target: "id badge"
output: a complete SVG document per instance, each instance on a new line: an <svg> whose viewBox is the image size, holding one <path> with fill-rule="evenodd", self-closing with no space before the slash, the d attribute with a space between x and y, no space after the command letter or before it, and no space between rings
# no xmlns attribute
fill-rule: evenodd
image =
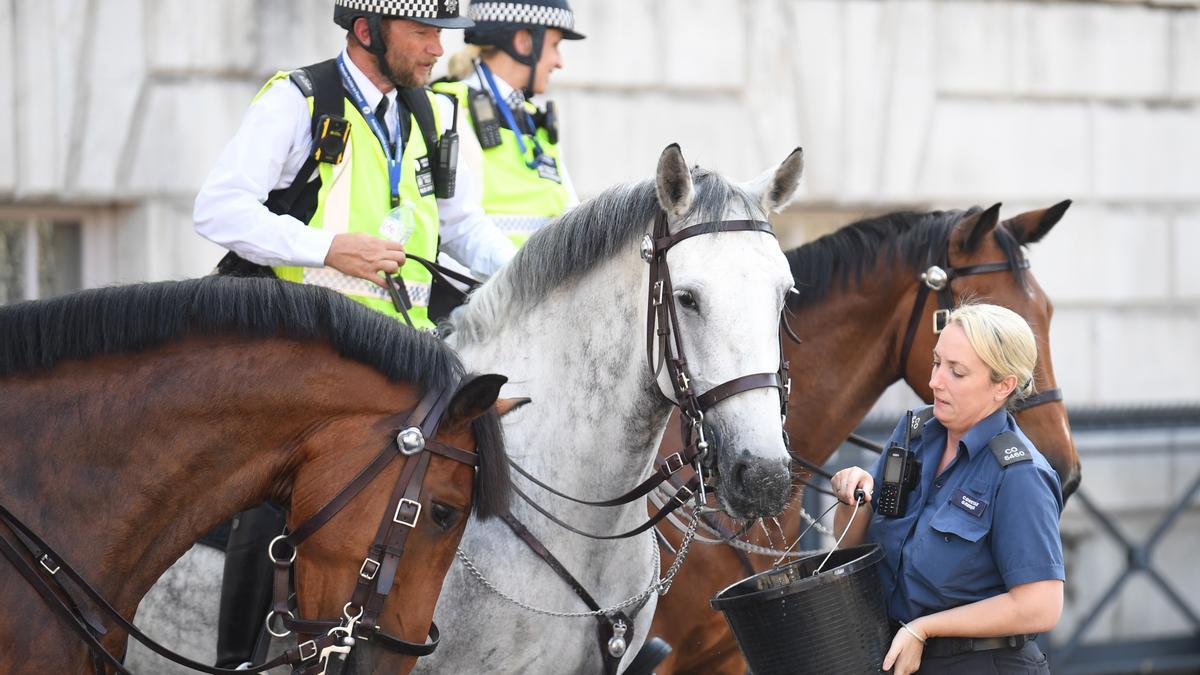
<svg viewBox="0 0 1200 675"><path fill-rule="evenodd" d="M558 183L562 182L555 158L543 154L539 156L537 169L538 173L541 178L553 181Z"/></svg>
<svg viewBox="0 0 1200 675"><path fill-rule="evenodd" d="M424 197L434 193L435 189L434 173L430 157L427 155L423 157L417 158L415 176L419 194Z"/></svg>
<svg viewBox="0 0 1200 675"><path fill-rule="evenodd" d="M385 216L380 226L380 235L389 240L404 244L412 234L416 226L416 205L408 199L402 199L399 205L388 212Z"/></svg>

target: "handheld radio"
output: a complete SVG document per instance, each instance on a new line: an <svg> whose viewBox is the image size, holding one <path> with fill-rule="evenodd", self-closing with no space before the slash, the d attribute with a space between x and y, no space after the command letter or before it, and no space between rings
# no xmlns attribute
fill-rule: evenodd
<svg viewBox="0 0 1200 675"><path fill-rule="evenodd" d="M483 91L473 91L469 98L470 111L476 135L482 148L487 149L499 146L502 141L500 134L500 122L494 105L489 95Z"/></svg>
<svg viewBox="0 0 1200 675"><path fill-rule="evenodd" d="M893 442L885 452L883 480L875 506L875 512L886 517L899 517L905 514L908 494L918 483L920 472L920 463L909 448L909 439L912 432L913 414L911 410L907 414L902 438L903 445Z"/></svg>
<svg viewBox="0 0 1200 675"><path fill-rule="evenodd" d="M455 195L458 154L459 148L459 138L456 130L458 113L457 97L449 96L453 104L452 127L444 132L436 144L436 155L433 167L434 174L435 196L441 199L451 198Z"/></svg>

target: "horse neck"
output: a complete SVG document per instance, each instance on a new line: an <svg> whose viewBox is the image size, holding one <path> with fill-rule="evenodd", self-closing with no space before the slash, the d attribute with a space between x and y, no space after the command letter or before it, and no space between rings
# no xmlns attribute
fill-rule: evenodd
<svg viewBox="0 0 1200 675"><path fill-rule="evenodd" d="M506 443L514 460L542 480L576 497L596 499L620 494L647 476L669 414L668 404L656 393L644 355L646 266L632 248L599 265L579 279L554 290L537 305L503 321L497 332L458 348L469 369L502 372L510 378L505 395L530 397L533 402L504 419ZM556 514L565 514L579 524L591 522L594 531L615 531L621 525L646 516L641 500L620 509L580 508L547 496ZM546 493L533 487L535 498Z"/></svg>
<svg viewBox="0 0 1200 675"><path fill-rule="evenodd" d="M793 382L787 425L793 453L818 464L823 463L858 424L887 388L901 377L900 352L916 286L903 264L884 265L855 286L832 289L828 295L792 311L789 320L802 339L800 344L786 339L784 348Z"/></svg>
<svg viewBox="0 0 1200 675"><path fill-rule="evenodd" d="M356 405L351 387L308 397L306 382L347 382L357 372L326 348L297 343L231 340L216 344L187 341L153 352L65 364L46 376L7 381L0 385L9 401L20 401L23 410L0 406L0 426L16 431L0 442L0 485L5 503L128 615L160 574L204 533L239 511L271 498L284 503L289 497L291 475L328 427L337 426L336 415ZM357 381L354 390L370 388Z"/></svg>

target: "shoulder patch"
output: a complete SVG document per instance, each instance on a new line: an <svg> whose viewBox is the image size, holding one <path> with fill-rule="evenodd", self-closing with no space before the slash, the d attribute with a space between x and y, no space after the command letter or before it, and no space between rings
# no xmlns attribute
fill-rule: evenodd
<svg viewBox="0 0 1200 675"><path fill-rule="evenodd" d="M314 96L315 86L311 77L305 68L301 68L293 71L289 74L289 78L302 93L306 98Z"/></svg>
<svg viewBox="0 0 1200 675"><path fill-rule="evenodd" d="M993 438L989 443L989 447L1002 468L1012 464L1025 461L1032 461L1032 454L1017 435L1010 431L1006 431Z"/></svg>
<svg viewBox="0 0 1200 675"><path fill-rule="evenodd" d="M908 439L911 441L919 437L923 431L923 427L929 420L933 418L933 406L927 406L923 408L913 410L913 416L911 425L908 431Z"/></svg>

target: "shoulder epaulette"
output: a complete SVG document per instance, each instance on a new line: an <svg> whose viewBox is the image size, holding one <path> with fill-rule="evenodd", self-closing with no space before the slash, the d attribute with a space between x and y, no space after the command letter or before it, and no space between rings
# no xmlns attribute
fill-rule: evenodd
<svg viewBox="0 0 1200 675"><path fill-rule="evenodd" d="M908 437L910 441L914 440L920 436L926 423L933 418L933 405L913 410L913 416L911 425L908 431Z"/></svg>
<svg viewBox="0 0 1200 675"><path fill-rule="evenodd" d="M1032 453L1015 432L1006 431L993 438L989 443L989 447L1002 468L1018 462L1033 461Z"/></svg>

